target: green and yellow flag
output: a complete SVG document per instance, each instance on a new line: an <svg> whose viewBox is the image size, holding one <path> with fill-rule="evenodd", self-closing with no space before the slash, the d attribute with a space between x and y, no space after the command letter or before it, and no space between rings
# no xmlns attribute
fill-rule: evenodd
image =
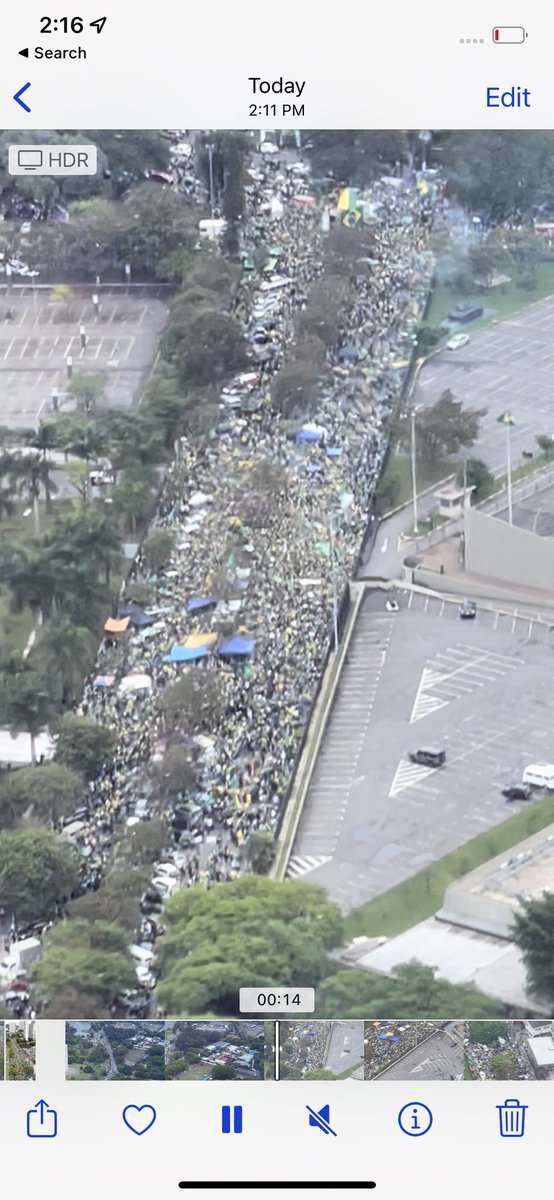
<svg viewBox="0 0 554 1200"><path fill-rule="evenodd" d="M337 204L339 210L352 212L356 210L358 205L358 189L352 188L345 188L340 191Z"/></svg>

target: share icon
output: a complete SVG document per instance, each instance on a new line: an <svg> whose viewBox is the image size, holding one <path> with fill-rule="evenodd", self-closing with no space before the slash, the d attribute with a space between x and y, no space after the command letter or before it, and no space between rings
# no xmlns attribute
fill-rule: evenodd
<svg viewBox="0 0 554 1200"><path fill-rule="evenodd" d="M317 1127L326 1134L331 1134L336 1137L336 1133L330 1124L330 1105L326 1104L318 1111L313 1110L310 1106L306 1105L307 1110L310 1114L309 1119L309 1125Z"/></svg>

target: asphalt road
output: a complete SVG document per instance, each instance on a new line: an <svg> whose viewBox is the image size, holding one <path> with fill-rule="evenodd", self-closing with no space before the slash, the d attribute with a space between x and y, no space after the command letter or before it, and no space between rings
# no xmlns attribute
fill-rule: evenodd
<svg viewBox="0 0 554 1200"><path fill-rule="evenodd" d="M500 793L503 786L520 780L523 768L533 761L554 761L554 692L551 685L554 635L529 615L479 610L475 621L460 621L457 605L413 593L400 595L401 612L385 614L383 594L370 592L364 599L293 847L287 875L323 885L345 912L384 892L483 831L501 822L519 806L508 805ZM410 763L408 751L431 745L446 750L447 766L437 771Z"/></svg>
<svg viewBox="0 0 554 1200"><path fill-rule="evenodd" d="M363 1021L333 1021L324 1067L338 1076L356 1063L361 1064L358 1070L352 1077L363 1079L364 1041Z"/></svg>

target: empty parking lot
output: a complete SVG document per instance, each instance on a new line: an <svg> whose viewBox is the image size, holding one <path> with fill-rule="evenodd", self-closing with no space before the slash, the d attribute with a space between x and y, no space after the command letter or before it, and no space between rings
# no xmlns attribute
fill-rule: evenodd
<svg viewBox="0 0 554 1200"><path fill-rule="evenodd" d="M14 428L32 426L40 416L46 416L51 409L52 391L58 390L62 409L68 380L66 361L72 357L74 372L100 373L105 378L107 403L119 406L129 406L137 397L155 358L158 339L167 318L167 307L160 299L149 295L99 292L100 308L97 312L92 300L93 286L89 295L76 294L63 301L56 301L48 290L24 291L2 298L0 310L0 424ZM86 346L81 345L80 327L85 328Z"/></svg>
<svg viewBox="0 0 554 1200"><path fill-rule="evenodd" d="M399 614L386 614L381 592L365 595L295 839L288 874L322 884L345 911L349 910L392 887L480 833L506 819L515 809L501 795L501 787L518 780L528 762L554 760L554 697L550 683L554 656L554 635L548 626L523 613L480 610L475 621L460 621L457 604L417 593L403 593ZM446 751L446 766L437 771L410 763L409 750L433 745Z"/></svg>

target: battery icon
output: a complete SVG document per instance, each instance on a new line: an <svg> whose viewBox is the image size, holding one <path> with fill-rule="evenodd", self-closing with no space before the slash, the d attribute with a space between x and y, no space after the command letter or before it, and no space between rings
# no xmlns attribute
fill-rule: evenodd
<svg viewBox="0 0 554 1200"><path fill-rule="evenodd" d="M492 33L493 42L500 44L519 44L524 42L528 35L524 28L516 26L510 27L494 27Z"/></svg>

